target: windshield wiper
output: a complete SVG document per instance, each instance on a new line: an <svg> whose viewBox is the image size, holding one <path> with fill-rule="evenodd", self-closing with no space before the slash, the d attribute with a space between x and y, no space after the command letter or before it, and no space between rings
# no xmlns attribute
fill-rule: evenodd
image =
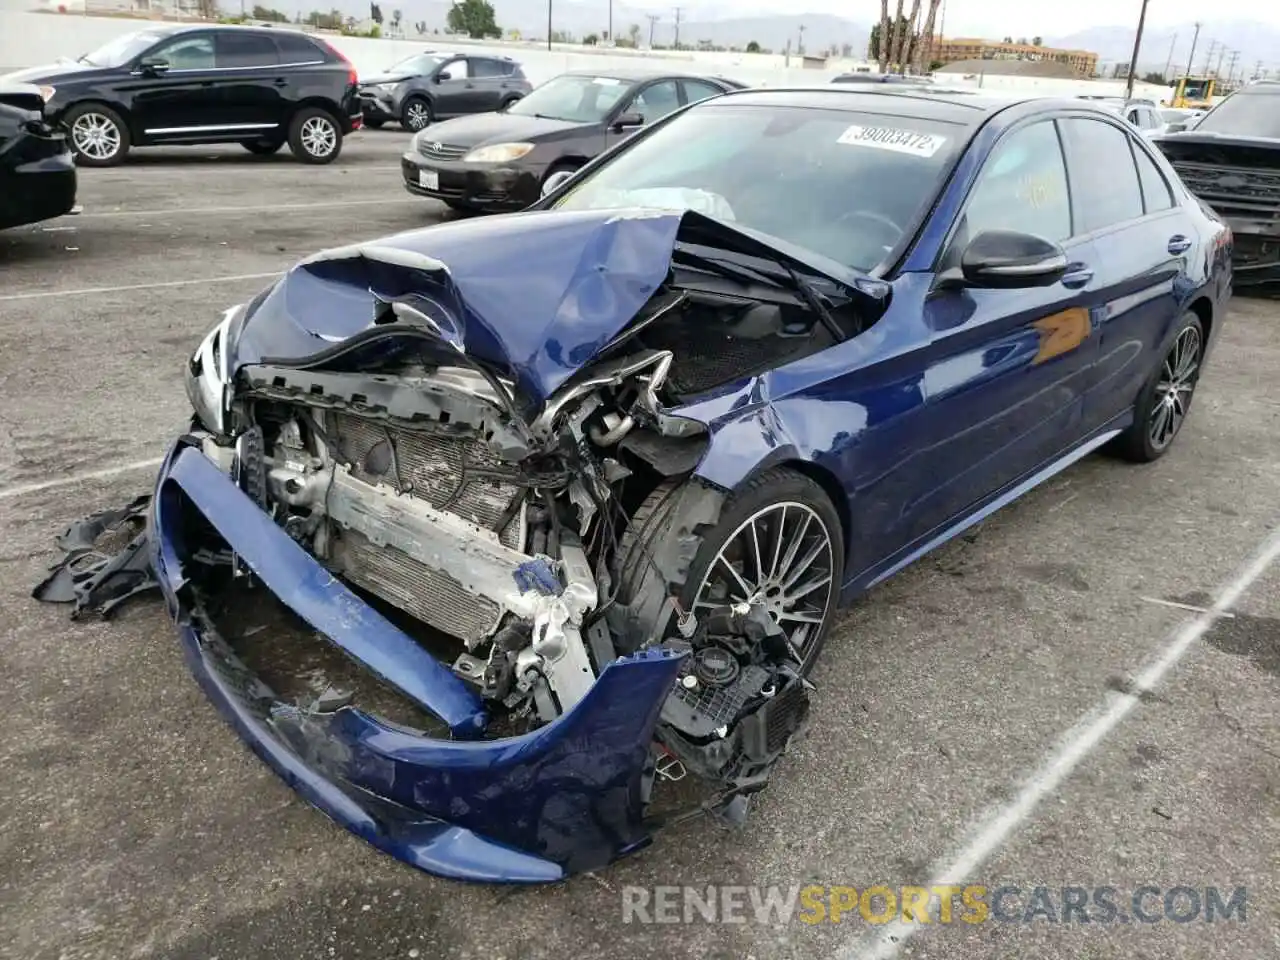
<svg viewBox="0 0 1280 960"><path fill-rule="evenodd" d="M832 336L839 340L845 339L844 335L821 294L813 287L812 282L801 276L782 258L770 258L772 262L782 269L794 288ZM678 246L677 251L682 259L687 259L693 266L711 271L732 279L743 279L753 282L762 282L777 287L782 287L778 277L722 259L692 252Z"/></svg>

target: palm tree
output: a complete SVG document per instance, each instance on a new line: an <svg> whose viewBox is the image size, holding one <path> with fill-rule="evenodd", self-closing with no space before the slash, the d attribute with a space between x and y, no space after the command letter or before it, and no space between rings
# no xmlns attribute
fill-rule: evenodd
<svg viewBox="0 0 1280 960"><path fill-rule="evenodd" d="M881 73L886 72L889 60L888 49L890 30L888 7L888 0L881 0L881 14L880 27L878 35L877 54L879 69Z"/></svg>
<svg viewBox="0 0 1280 960"><path fill-rule="evenodd" d="M897 0L897 4L896 15L893 20L889 34L888 47L890 70L895 62L894 57L898 51L899 39L903 17L904 0Z"/></svg>
<svg viewBox="0 0 1280 960"><path fill-rule="evenodd" d="M929 0L924 26L921 32L921 42L917 44L916 54L917 68L918 73L927 72L930 65L934 58L934 28L937 14L943 0Z"/></svg>
<svg viewBox="0 0 1280 960"><path fill-rule="evenodd" d="M920 0L912 0L912 6L904 36L898 38L897 50L895 52L895 62L899 64L899 72L905 74L908 69L908 65L915 53L917 23L920 11Z"/></svg>

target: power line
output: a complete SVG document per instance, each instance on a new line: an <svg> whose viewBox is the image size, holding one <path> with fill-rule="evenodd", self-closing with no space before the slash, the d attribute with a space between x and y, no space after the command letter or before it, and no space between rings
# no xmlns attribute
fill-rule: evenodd
<svg viewBox="0 0 1280 960"><path fill-rule="evenodd" d="M654 28L659 19L659 16L655 14L645 14L650 23L649 34L649 48L653 49L654 33Z"/></svg>
<svg viewBox="0 0 1280 960"><path fill-rule="evenodd" d="M1217 40L1211 40L1209 49L1206 55L1201 73L1204 75L1208 75L1209 71L1209 67L1213 57L1217 44Z"/></svg>

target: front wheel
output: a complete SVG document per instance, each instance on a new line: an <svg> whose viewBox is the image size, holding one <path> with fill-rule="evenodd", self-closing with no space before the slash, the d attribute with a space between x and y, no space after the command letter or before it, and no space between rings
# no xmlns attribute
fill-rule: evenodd
<svg viewBox="0 0 1280 960"><path fill-rule="evenodd" d="M844 531L837 512L821 486L807 476L789 469L772 469L748 481L726 500L714 525L700 531L686 530L690 518L681 517L680 482L670 481L659 486L636 512L618 547L621 592L634 602L646 591L667 591L652 562L663 540L699 532L701 540L679 591L680 606L700 617L729 604L748 602L761 605L782 629L801 673L806 675L814 666L837 608L844 563Z"/></svg>
<svg viewBox="0 0 1280 960"><path fill-rule="evenodd" d="M86 104L73 107L68 111L65 120L76 162L86 167L105 167L117 165L125 159L130 147L130 135L127 125L118 113L105 106L97 104Z"/></svg>
<svg viewBox="0 0 1280 960"><path fill-rule="evenodd" d="M417 132L428 126L433 120L433 113L431 105L425 98L413 96L407 99L402 108L401 124L404 129L411 132Z"/></svg>
<svg viewBox="0 0 1280 960"><path fill-rule="evenodd" d="M1202 323L1194 313L1188 312L1181 319L1169 348L1143 390L1135 407L1135 419L1131 426L1116 439L1114 449L1121 457L1134 462L1152 462L1165 454L1172 445L1188 415L1204 357L1204 332Z"/></svg>
<svg viewBox="0 0 1280 960"><path fill-rule="evenodd" d="M315 107L307 107L297 112L290 125L288 140L292 154L301 162L309 164L327 164L336 159L341 151L343 139L341 131L333 116L326 111Z"/></svg>

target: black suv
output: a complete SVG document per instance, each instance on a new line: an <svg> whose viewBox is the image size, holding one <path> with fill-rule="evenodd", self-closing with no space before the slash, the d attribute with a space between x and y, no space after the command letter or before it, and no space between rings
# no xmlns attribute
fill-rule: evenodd
<svg viewBox="0 0 1280 960"><path fill-rule="evenodd" d="M46 101L46 116L67 126L78 164L107 167L121 162L132 146L238 142L254 154L273 154L287 142L297 160L322 165L339 156L344 135L361 125L356 72L349 61L323 41L298 32L263 28L194 26L183 25L150 29L118 38L71 63L26 69L1 79L38 85Z"/></svg>
<svg viewBox="0 0 1280 960"><path fill-rule="evenodd" d="M477 56L434 51L426 51L401 60L380 74L361 79L359 94L365 126L376 128L387 122L398 122L407 130L417 132L435 120L504 109L531 91L532 87L518 63L507 57Z"/></svg>

